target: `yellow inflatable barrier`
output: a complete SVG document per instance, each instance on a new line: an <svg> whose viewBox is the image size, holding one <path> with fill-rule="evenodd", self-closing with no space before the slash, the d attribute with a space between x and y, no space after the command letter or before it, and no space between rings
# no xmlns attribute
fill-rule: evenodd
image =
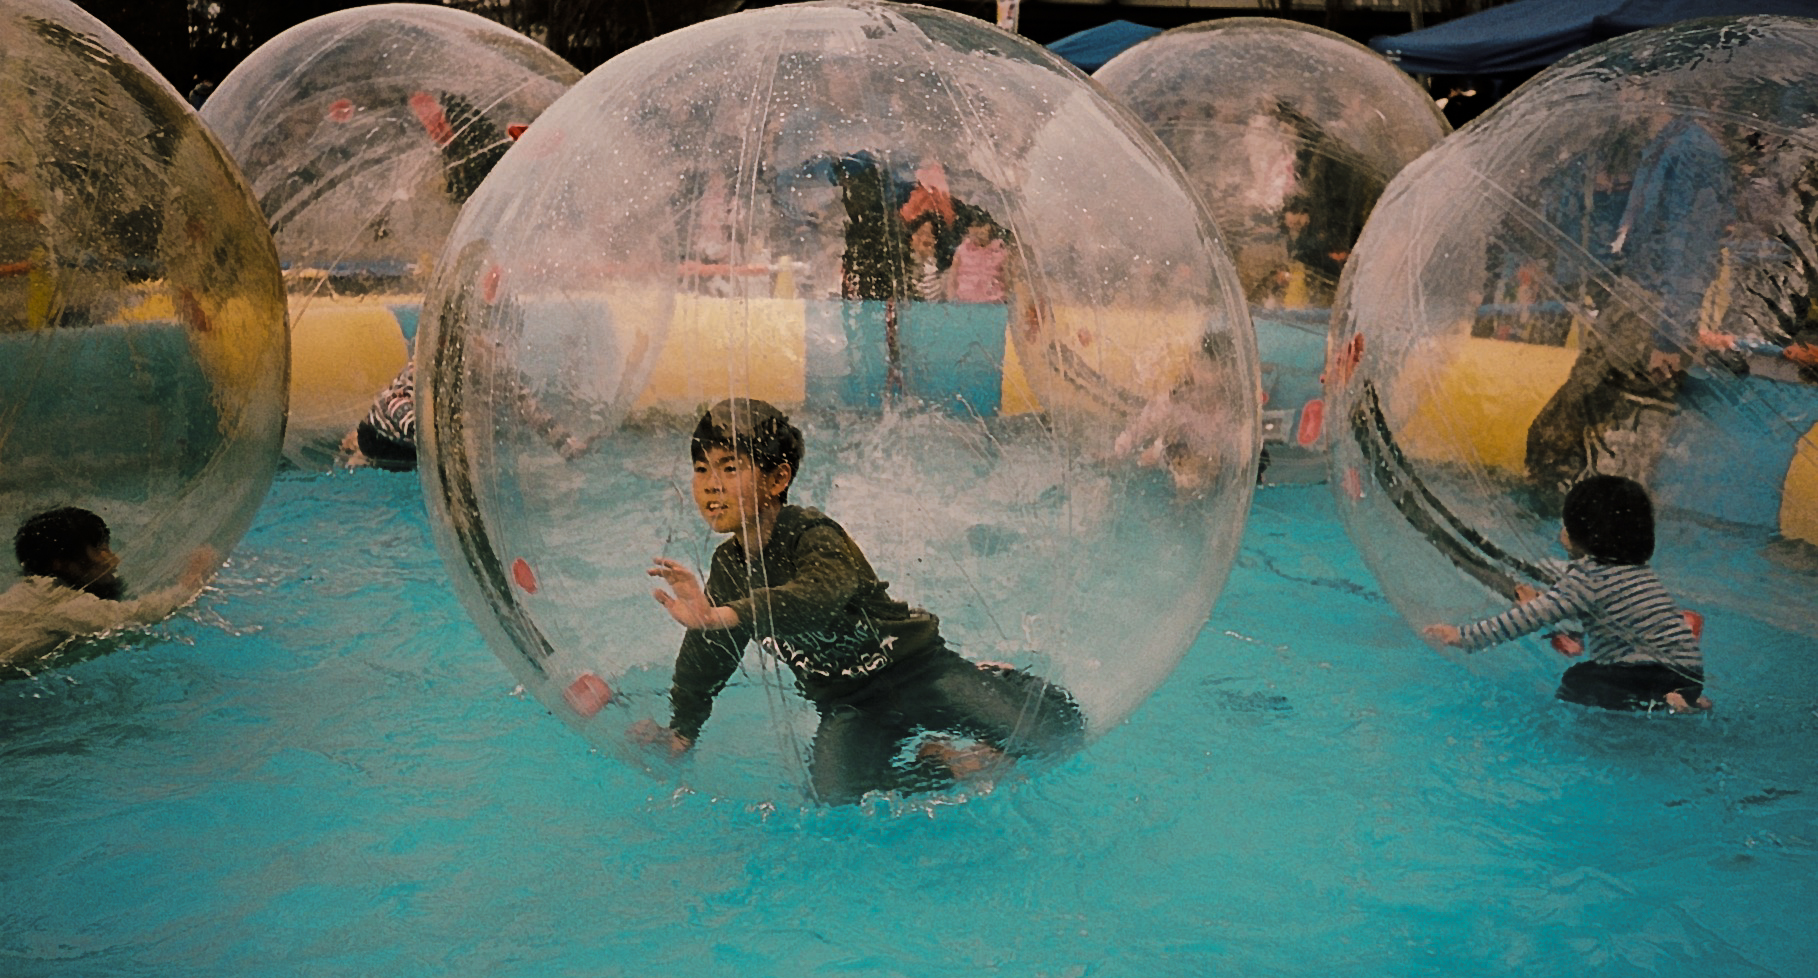
<svg viewBox="0 0 1818 978"><path fill-rule="evenodd" d="M1804 434L1797 444L1784 484L1779 519L1781 536L1818 545L1818 425Z"/></svg>
<svg viewBox="0 0 1818 978"><path fill-rule="evenodd" d="M1418 366L1404 370L1387 396L1387 409L1402 451L1413 459L1496 469L1516 478L1524 475L1527 433L1538 413L1565 382L1579 351L1574 346L1556 347L1454 335L1431 342ZM1797 441L1782 485L1778 513L1780 535L1818 545L1818 429L1816 425Z"/></svg>
<svg viewBox="0 0 1818 978"><path fill-rule="evenodd" d="M1025 326L1013 317L1005 357L1002 410L1005 415L1041 410L1043 405L1101 416L1116 416L1139 409L1143 403L1170 390L1181 381L1201 341L1199 327L1188 311L1129 306L1097 307L1064 305L1051 306L1050 317L1032 337L1026 334L1020 341L1023 349L1041 353L1040 363L1032 363L1019 350L1017 331Z"/></svg>
<svg viewBox="0 0 1818 978"><path fill-rule="evenodd" d="M216 405L237 415L239 406L255 394L261 385L276 382L275 372L281 369L282 350L260 341L260 334L272 328L275 318L285 313L273 303L262 303L236 296L222 301L198 299L190 314L204 319L207 329L191 329L189 333L196 355L222 397L234 399L234 403ZM146 289L120 312L120 321L129 324L160 322L185 322L171 296L161 286Z"/></svg>
<svg viewBox="0 0 1818 978"><path fill-rule="evenodd" d="M1578 353L1576 349L1464 336L1438 338L1425 353L1427 365L1405 369L1387 396L1387 410L1403 451L1414 459L1491 467L1518 476L1524 474L1527 432L1540 411L1565 382Z"/></svg>
<svg viewBox="0 0 1818 978"><path fill-rule="evenodd" d="M1016 347L1013 326L1006 328L1006 336L1001 408L1003 414L1010 415L1039 412L1041 408L1022 366Z"/></svg>
<svg viewBox="0 0 1818 978"><path fill-rule="evenodd" d="M327 441L337 442L367 414L377 393L388 385L408 361L410 353L397 318L386 305L374 302L332 303L318 299L292 302L290 413L286 441L287 451L296 446Z"/></svg>
<svg viewBox="0 0 1818 978"><path fill-rule="evenodd" d="M726 396L754 396L788 408L802 405L807 397L807 304L801 299L766 297L720 297L675 294L661 344L631 408L633 412L653 409L686 414ZM1067 398L1129 406L1165 391L1178 382L1185 355L1199 339L1182 312L1136 308L1062 307L1056 307L1042 333L1048 348L1060 352L1041 373L1041 380ZM1039 396L1017 352L1015 322L1008 324L1001 380L1001 413L1012 414L1042 410ZM624 325L662 316L662 304L646 296L620 297L611 302L613 319ZM649 333L637 330L623 356L636 361ZM1177 336L1176 342L1157 345L1153 339L1157 334Z"/></svg>
<svg viewBox="0 0 1818 978"><path fill-rule="evenodd" d="M724 298L678 294L667 334L633 410L656 408L688 414L728 396L754 397L785 407L799 406L805 401L806 311L802 299Z"/></svg>

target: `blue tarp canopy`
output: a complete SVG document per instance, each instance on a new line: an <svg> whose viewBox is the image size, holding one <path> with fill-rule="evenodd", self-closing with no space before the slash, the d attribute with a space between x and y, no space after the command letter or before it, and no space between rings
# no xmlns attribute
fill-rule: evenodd
<svg viewBox="0 0 1818 978"><path fill-rule="evenodd" d="M1087 73L1094 72L1118 54L1140 42L1161 32L1158 28L1145 26L1122 20L1115 21L1070 35L1047 45L1050 50Z"/></svg>
<svg viewBox="0 0 1818 978"><path fill-rule="evenodd" d="M1542 68L1580 48L1633 31L1703 17L1756 14L1818 16L1818 0L1518 0L1412 33L1375 37L1369 45L1410 73L1478 76L1517 73Z"/></svg>

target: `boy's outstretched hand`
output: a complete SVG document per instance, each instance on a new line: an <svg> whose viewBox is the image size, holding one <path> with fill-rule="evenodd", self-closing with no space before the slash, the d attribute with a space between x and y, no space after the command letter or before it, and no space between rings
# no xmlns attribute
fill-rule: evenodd
<svg viewBox="0 0 1818 978"><path fill-rule="evenodd" d="M628 730L628 734L634 742L644 746L665 749L671 759L678 758L692 747L692 741L669 727L660 725L651 719L646 718L639 721Z"/></svg>
<svg viewBox="0 0 1818 978"><path fill-rule="evenodd" d="M1428 640L1435 641L1448 646L1457 646L1461 640L1461 631L1457 626L1446 624L1435 624L1422 627L1421 634Z"/></svg>
<svg viewBox="0 0 1818 978"><path fill-rule="evenodd" d="M656 557L647 574L664 579L674 594L659 589L653 590L653 596L671 615L677 622L690 629L724 629L738 625L737 614L730 607L714 606L701 587L698 577L684 565L670 558Z"/></svg>

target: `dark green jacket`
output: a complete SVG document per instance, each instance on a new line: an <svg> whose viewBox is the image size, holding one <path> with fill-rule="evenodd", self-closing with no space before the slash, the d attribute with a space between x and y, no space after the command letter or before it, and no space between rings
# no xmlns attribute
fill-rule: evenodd
<svg viewBox="0 0 1818 978"><path fill-rule="evenodd" d="M741 624L728 630L688 630L678 654L671 693L672 729L693 741L710 714L713 700L736 670L746 644L754 640L790 667L804 696L817 703L853 695L881 671L943 645L935 616L891 598L857 545L836 522L814 509L785 505L757 562L751 565L737 535L717 547L712 559L705 591L713 604L733 607Z"/></svg>

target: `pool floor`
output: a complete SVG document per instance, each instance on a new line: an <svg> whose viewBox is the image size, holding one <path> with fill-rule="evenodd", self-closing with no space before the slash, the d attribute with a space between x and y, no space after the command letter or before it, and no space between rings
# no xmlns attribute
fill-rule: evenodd
<svg viewBox="0 0 1818 978"><path fill-rule="evenodd" d="M1714 607L1705 609L1714 714L1690 718L1598 714L1552 701L1544 674L1482 678L1428 651L1378 594L1318 486L1259 491L1242 554L1210 624L1173 677L1124 726L1040 777L950 804L882 804L844 811L771 808L679 789L596 753L514 685L447 588L412 477L363 472L281 479L217 584L190 613L103 656L0 688L0 976L914 976L1808 976L1818 968L1818 667L1809 641Z"/></svg>

